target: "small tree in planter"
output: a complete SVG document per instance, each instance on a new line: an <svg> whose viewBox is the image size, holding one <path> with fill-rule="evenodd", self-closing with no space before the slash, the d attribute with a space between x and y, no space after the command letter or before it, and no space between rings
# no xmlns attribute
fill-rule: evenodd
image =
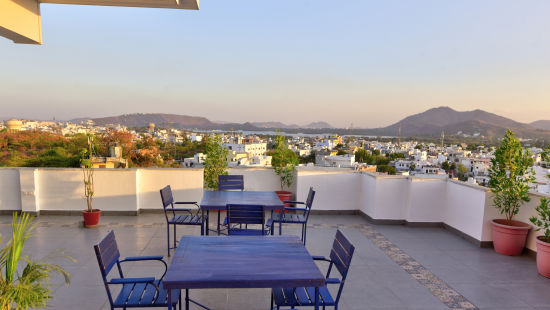
<svg viewBox="0 0 550 310"><path fill-rule="evenodd" d="M540 274L546 277L550 278L550 206L549 208L550 200L545 197L540 199L540 204L536 208L537 216L530 217L530 221L536 226L537 226L536 230L545 232L543 235L539 236L535 239L536 243L537 251L537 267Z"/></svg>
<svg viewBox="0 0 550 310"><path fill-rule="evenodd" d="M94 185L94 173L92 157L92 136L88 136L88 150L83 153L83 158L87 153L88 157L81 160L82 169L83 173L84 195L87 205L87 209L83 210L84 226L90 228L97 227L99 220L101 211L98 209L93 209L93 198L95 194Z"/></svg>
<svg viewBox="0 0 550 310"><path fill-rule="evenodd" d="M533 163L530 152L522 147L520 142L511 130L507 130L501 144L495 152L495 157L491 160L492 166L489 171L489 175L490 179L489 184L493 194L493 203L500 213L505 215L506 219L496 219L492 221L493 227L493 242L495 250L499 253L507 255L519 255L523 251L527 234L531 226L525 223L513 220L513 216L517 215L522 204L530 200L528 195L531 183L534 182L533 170L531 167Z"/></svg>
<svg viewBox="0 0 550 310"><path fill-rule="evenodd" d="M52 298L52 287L49 280L52 274L57 273L64 277L66 285L69 285L70 279L70 275L61 267L55 264L47 263L48 260L59 257L63 257L75 262L73 258L63 255L60 251L53 252L45 258L40 260L33 260L27 257L22 254L26 241L32 234L34 227L32 224L32 218L27 212L18 217L17 213L14 213L12 223L12 237L0 250L0 309L5 310L10 310L46 308L49 302ZM23 263L26 263L25 267L21 268Z"/></svg>
<svg viewBox="0 0 550 310"><path fill-rule="evenodd" d="M218 190L218 175L227 175L227 155L228 151L221 144L221 139L217 134L213 139L209 137L206 143L205 150L206 158L204 162L204 188L212 190Z"/></svg>
<svg viewBox="0 0 550 310"><path fill-rule="evenodd" d="M299 158L296 153L289 149L285 141L285 137L281 135L276 137L274 148L271 154L272 156L272 165L276 174L280 177L281 191L276 191L282 201L286 201L291 200L292 193L288 191L284 191L285 187L288 189L292 185L294 178L295 169L299 162Z"/></svg>

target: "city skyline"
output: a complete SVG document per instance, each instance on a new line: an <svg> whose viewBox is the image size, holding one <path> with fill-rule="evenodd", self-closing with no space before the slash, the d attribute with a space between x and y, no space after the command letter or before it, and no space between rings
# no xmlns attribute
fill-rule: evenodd
<svg viewBox="0 0 550 310"><path fill-rule="evenodd" d="M368 1L353 1L336 5L329 1L280 1L273 3L204 1L199 11L58 5L42 5L44 36L44 46L17 45L0 38L0 101L2 105L2 118L57 119L64 120L81 117L98 117L132 113L171 113L206 117L213 121L239 122L254 121L277 121L301 124L317 121L325 121L336 127L353 126L367 128L386 126L407 116L438 106L448 106L460 111L480 109L525 123L550 118L546 90L550 77L550 39L544 34L550 23L546 18L550 3L535 0L527 5L510 1L443 3L435 1L381 3Z"/></svg>

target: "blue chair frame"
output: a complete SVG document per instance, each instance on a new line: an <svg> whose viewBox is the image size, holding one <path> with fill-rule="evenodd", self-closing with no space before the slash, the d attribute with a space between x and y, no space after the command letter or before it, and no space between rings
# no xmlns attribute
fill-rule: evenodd
<svg viewBox="0 0 550 310"><path fill-rule="evenodd" d="M264 206L260 205L236 204L229 204L226 206L227 214L227 218L228 235L268 235L271 230L272 221L271 219L265 224L265 215ZM248 225L260 225L262 229L248 228ZM241 228L244 223L245 228Z"/></svg>
<svg viewBox="0 0 550 310"><path fill-rule="evenodd" d="M218 190L222 191L229 190L239 190L243 191L244 189L244 176L242 175L219 175L218 178Z"/></svg>
<svg viewBox="0 0 550 310"><path fill-rule="evenodd" d="M326 276L326 284L329 285L339 284L339 286L336 298L334 299L326 286L319 288L319 304L324 310L326 306L333 306L335 310L338 310L338 305L348 272L355 248L341 232L340 230L337 230L333 246L329 258L321 256L312 256L314 260L329 262L329 265ZM315 306L315 288L311 287L300 287L298 288L276 288L272 290L271 309L276 305L276 309L280 310L280 307L293 307ZM340 274L342 278L330 278L332 269L336 269Z"/></svg>
<svg viewBox="0 0 550 310"><path fill-rule="evenodd" d="M200 209L199 205L195 202L190 201L186 202L175 202L172 193L170 185L168 185L159 191L160 193L167 225L167 246L168 256L170 256L170 250L177 248L176 225L185 225L200 226L201 230L201 235L204 235L204 217L199 213ZM194 205L197 207L195 213L193 212L191 208L176 208L173 206L179 204L190 205ZM170 225L173 225L173 247L170 247ZM189 214L176 214L177 211L187 212Z"/></svg>
<svg viewBox="0 0 550 310"><path fill-rule="evenodd" d="M110 305L111 309L119 308L154 307L167 307L167 291L162 284L162 280L166 273L167 265L162 256L127 257L121 261L114 233L112 229L98 244L94 245L95 252ZM121 263L128 262L135 262L138 261L158 261L164 264L165 270L162 276L158 279L151 277L129 278L125 277L122 270ZM179 309L181 310L181 296L179 290L174 290L172 294L174 308L179 301ZM113 285L122 285L122 288L114 301L110 286ZM118 270L118 278L112 278L108 281L108 276L115 264Z"/></svg>
<svg viewBox="0 0 550 310"><path fill-rule="evenodd" d="M296 205L305 205L305 208L291 207L284 207L285 211L294 211L297 213L291 213L283 212L274 214L273 223L298 224L302 224L301 239L304 245L306 244L307 230L307 224L312 206L316 193L312 186L310 187L307 198L305 202L291 201L285 201L283 202ZM273 230L271 233L274 234ZM276 225L273 225L272 227L272 228Z"/></svg>

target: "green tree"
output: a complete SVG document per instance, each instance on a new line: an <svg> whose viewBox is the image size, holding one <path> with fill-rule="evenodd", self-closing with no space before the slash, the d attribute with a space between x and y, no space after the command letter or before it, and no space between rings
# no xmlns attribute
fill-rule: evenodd
<svg viewBox="0 0 550 310"><path fill-rule="evenodd" d="M468 168L464 165L463 164L459 164L458 167L458 176L460 180L465 181L466 181L468 177L467 176L469 172Z"/></svg>
<svg viewBox="0 0 550 310"><path fill-rule="evenodd" d="M411 163L409 169L409 171L414 171L416 169L416 165L413 163Z"/></svg>
<svg viewBox="0 0 550 310"><path fill-rule="evenodd" d="M454 162L452 163L451 163L449 168L451 171L455 171L457 168L456 163Z"/></svg>
<svg viewBox="0 0 550 310"><path fill-rule="evenodd" d="M228 151L221 144L221 138L217 135L213 138L208 138L206 142L205 149L206 158L204 162L204 185L206 189L214 190L218 190L218 175L227 175L227 155Z"/></svg>
<svg viewBox="0 0 550 310"><path fill-rule="evenodd" d="M549 243L550 243L550 209L549 205L550 201L547 197L540 198L540 204L536 208L537 216L530 217L530 221L536 226L537 226L536 230L538 231L542 230L544 232L543 241Z"/></svg>
<svg viewBox="0 0 550 310"><path fill-rule="evenodd" d="M281 189L283 191L286 185L287 188L292 185L295 169L299 162L298 155L294 151L290 150L286 144L284 136L280 135L276 137L275 149L271 152L272 160L272 165L276 174L280 177Z"/></svg>
<svg viewBox="0 0 550 310"><path fill-rule="evenodd" d="M359 149L354 153L355 157L355 160L358 162L362 163L366 163L368 158L370 155L369 151L368 151L364 149Z"/></svg>
<svg viewBox="0 0 550 310"><path fill-rule="evenodd" d="M450 169L450 165L448 161L446 161L441 164L441 168L445 170L447 173Z"/></svg>
<svg viewBox="0 0 550 310"><path fill-rule="evenodd" d="M534 181L534 172L532 168L533 160L530 152L522 147L520 141L517 139L512 131L508 130L500 145L495 152L495 157L491 160L492 166L489 171L489 175L490 179L489 184L493 194L493 203L500 213L505 215L507 221L511 221L518 212L521 205L525 202L531 201L528 194L531 185Z"/></svg>
<svg viewBox="0 0 550 310"><path fill-rule="evenodd" d="M372 155L377 156L381 155L380 154L380 150L374 149L376 150L372 150Z"/></svg>
<svg viewBox="0 0 550 310"><path fill-rule="evenodd" d="M386 173L390 175L394 175L396 174L396 170L395 167L388 165L378 165L377 168L377 172Z"/></svg>
<svg viewBox="0 0 550 310"><path fill-rule="evenodd" d="M336 156L337 155L346 155L347 154L344 150L338 149Z"/></svg>

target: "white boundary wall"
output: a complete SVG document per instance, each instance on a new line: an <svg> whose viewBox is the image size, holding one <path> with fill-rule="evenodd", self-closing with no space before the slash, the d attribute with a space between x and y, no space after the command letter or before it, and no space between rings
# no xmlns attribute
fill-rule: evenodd
<svg viewBox="0 0 550 310"><path fill-rule="evenodd" d="M325 211L360 211L375 220L393 220L420 223L444 223L479 241L492 241L490 220L502 217L492 205L492 197L486 188L442 178L424 178L405 176L387 176L336 168L301 167L297 170L295 181L290 189L299 201L305 201L310 185L317 191L313 209ZM106 211L138 212L144 209L162 209L158 190L168 184L173 188L175 200L200 201L203 193L203 169L171 169L140 168L136 169L95 169L96 194L93 207ZM53 211L80 211L86 207L83 196L82 169L40 168L0 168L0 211L22 210L28 212ZM245 179L245 190L280 190L279 178L271 168L238 168L229 169L229 174L243 174ZM526 222L535 213L534 209L542 195L531 194L532 200L522 207L517 219ZM527 248L535 250L534 237L539 233L531 231Z"/></svg>

